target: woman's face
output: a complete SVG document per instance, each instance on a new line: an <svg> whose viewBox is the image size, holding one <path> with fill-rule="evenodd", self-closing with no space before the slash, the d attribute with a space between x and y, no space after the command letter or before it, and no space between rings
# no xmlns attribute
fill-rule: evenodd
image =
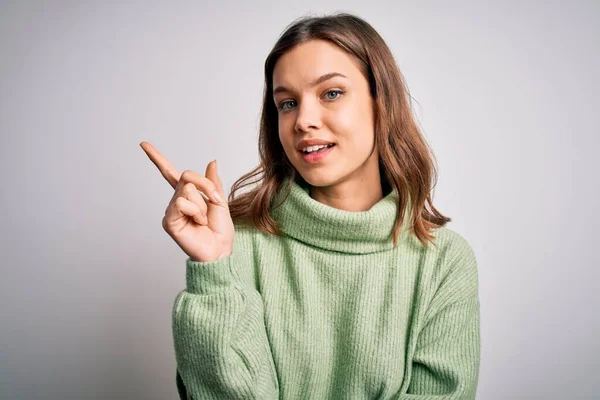
<svg viewBox="0 0 600 400"><path fill-rule="evenodd" d="M352 58L335 45L323 40L313 40L296 46L279 58L275 66L273 74L274 102L278 109L278 120L279 136L285 152L291 163L304 179L312 186L329 186L351 180L359 182L365 180L378 182L379 172L378 155L374 145L374 120L373 105L368 82ZM323 158L310 162L298 148L303 146L300 141L318 139L335 144ZM342 74L338 76L328 75L334 73Z"/></svg>

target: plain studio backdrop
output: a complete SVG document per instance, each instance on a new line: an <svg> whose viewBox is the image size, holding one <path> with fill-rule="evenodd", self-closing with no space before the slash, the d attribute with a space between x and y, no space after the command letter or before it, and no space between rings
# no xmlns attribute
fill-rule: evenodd
<svg viewBox="0 0 600 400"><path fill-rule="evenodd" d="M160 226L173 191L138 145L143 140L155 144L181 171L192 169L204 174L206 165L216 157L227 195L233 182L258 163L257 138L265 58L284 27L300 16L346 11L366 19L386 39L409 85L416 114L439 163L439 179L434 194L434 205L454 220L447 226L467 238L476 253L479 268L482 350L478 399L593 399L600 391L599 301L599 182L600 2L564 2L392 1L208 2L27 2L14 0L0 3L0 162L1 184L0 255L0 399L176 399L171 313L175 295L185 287L185 255Z"/></svg>

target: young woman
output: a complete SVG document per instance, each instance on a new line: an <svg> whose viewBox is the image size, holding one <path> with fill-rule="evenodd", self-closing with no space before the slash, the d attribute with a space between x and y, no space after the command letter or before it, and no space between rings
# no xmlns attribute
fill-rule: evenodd
<svg viewBox="0 0 600 400"><path fill-rule="evenodd" d="M443 226L450 220L432 206L431 193L436 177L432 155L412 115L408 92L390 50L379 35L365 20L345 13L322 17L305 17L292 24L281 36L265 62L265 89L259 140L260 166L234 183L228 202L217 172L216 160L207 165L205 176L188 169L181 175L149 142L140 144L175 190L163 220L163 227L187 255L187 288L177 296L172 314L179 396L188 399L475 399L480 359L480 337L477 263L472 249L463 237ZM236 197L236 190L254 183L256 187Z"/></svg>

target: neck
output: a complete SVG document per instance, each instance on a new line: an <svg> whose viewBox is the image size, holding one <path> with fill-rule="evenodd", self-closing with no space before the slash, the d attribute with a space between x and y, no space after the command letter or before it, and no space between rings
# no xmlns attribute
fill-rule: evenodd
<svg viewBox="0 0 600 400"><path fill-rule="evenodd" d="M349 176L345 177L344 181L326 186L317 186L308 184L304 179L300 179L305 184L311 198L323 204L339 210L348 211L367 211L384 198L390 191L382 177L377 152L373 152L363 166Z"/></svg>
<svg viewBox="0 0 600 400"><path fill-rule="evenodd" d="M395 190L391 190L369 209L361 211L352 211L342 210L317 201L309 196L309 187L287 179L274 200L274 206L271 211L272 216L286 235L304 243L323 250L349 254L367 254L387 250L393 248L392 234L397 215L399 197ZM408 236L409 219L406 217L401 230L400 242Z"/></svg>
<svg viewBox="0 0 600 400"><path fill-rule="evenodd" d="M379 180L362 181L362 180L357 182L344 182L337 185L323 187L311 186L309 191L311 198L321 203L340 210L349 211L366 211L370 209L383 198L383 191Z"/></svg>

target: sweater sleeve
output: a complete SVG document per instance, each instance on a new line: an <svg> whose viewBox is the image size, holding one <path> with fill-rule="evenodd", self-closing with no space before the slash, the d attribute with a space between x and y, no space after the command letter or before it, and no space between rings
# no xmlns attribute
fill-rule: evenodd
<svg viewBox="0 0 600 400"><path fill-rule="evenodd" d="M476 259L472 249L462 237L458 237L449 251L450 257L449 267L434 295L425 314L423 327L419 333L413 358L412 357L410 383L406 394L399 396L400 400L466 400L475 399L479 373L480 357L480 305L478 295L478 276Z"/></svg>
<svg viewBox="0 0 600 400"><path fill-rule="evenodd" d="M186 261L186 289L177 295L173 309L173 333L177 370L176 381L180 399L277 399L279 391L277 377L265 329L263 304L260 293L241 281L236 268L240 262L251 265L247 257L252 257L251 249L238 254L235 243L233 253L228 257L210 262L194 262L189 257Z"/></svg>

